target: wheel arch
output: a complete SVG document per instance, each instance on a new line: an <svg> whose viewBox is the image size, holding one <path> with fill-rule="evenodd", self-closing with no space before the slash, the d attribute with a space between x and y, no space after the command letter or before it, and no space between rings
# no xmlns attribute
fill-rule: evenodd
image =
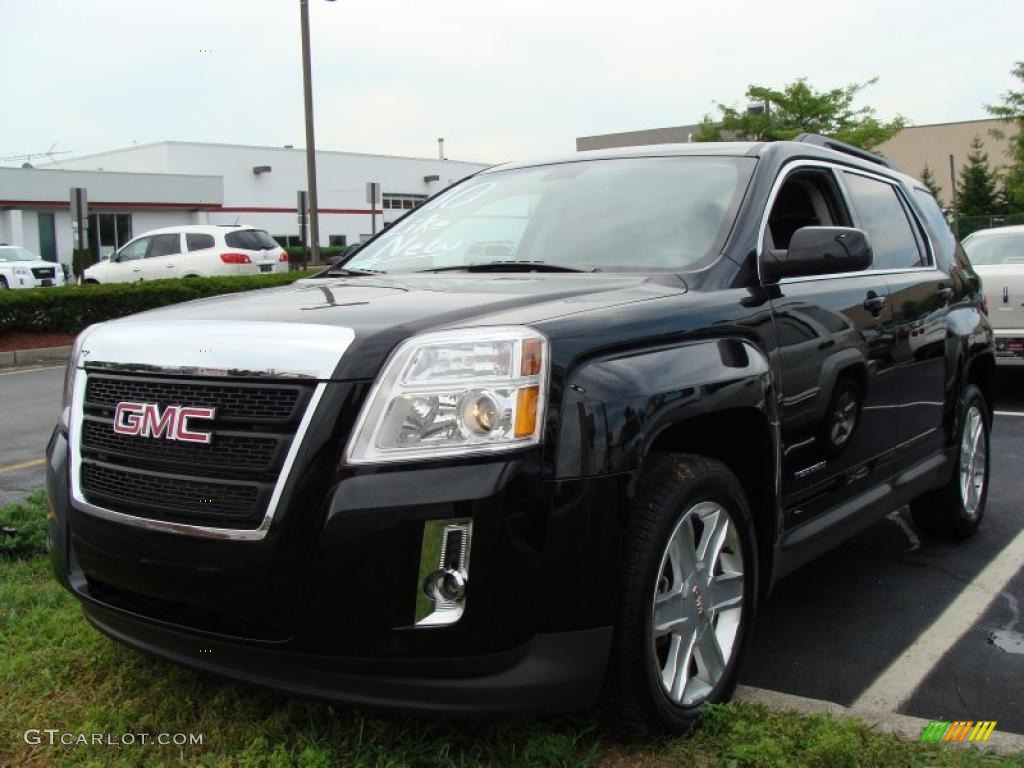
<svg viewBox="0 0 1024 768"><path fill-rule="evenodd" d="M692 417L671 425L659 433L649 449L649 454L680 453L697 454L719 461L735 474L745 492L752 514L758 551L758 582L763 594L770 585L773 555L779 530L775 499L777 455L772 425L764 412L753 407L740 407Z"/></svg>
<svg viewBox="0 0 1024 768"><path fill-rule="evenodd" d="M779 526L778 502L780 442L774 385L768 355L744 338L718 338L593 360L579 367L567 378L561 413L556 472L559 477L581 477L638 472L653 453L692 453L721 461L738 477L751 505L758 545L759 579L762 591L767 588ZM628 503L622 510L623 523L627 514ZM635 488L627 494L629 502L635 494Z"/></svg>

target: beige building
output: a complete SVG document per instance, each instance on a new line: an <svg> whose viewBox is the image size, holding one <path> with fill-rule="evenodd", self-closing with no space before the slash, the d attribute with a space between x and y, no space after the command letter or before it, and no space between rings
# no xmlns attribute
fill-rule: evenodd
<svg viewBox="0 0 1024 768"><path fill-rule="evenodd" d="M992 119L910 126L875 149L905 172L918 178L926 164L931 170L939 187L945 204L950 205L950 155L954 157L955 173L959 175L970 151L970 146L976 135L980 137L988 155L990 168L994 170L1004 167L1007 163L1008 138L1016 133L1016 127L1013 123ZM996 138L990 133L994 129L1004 133L1004 138Z"/></svg>
<svg viewBox="0 0 1024 768"><path fill-rule="evenodd" d="M919 177L925 165L929 166L941 191L945 204L949 205L950 174L949 157L953 154L957 176L970 153L970 145L976 135L982 139L993 171L1007 164L1007 138L997 139L990 134L993 129L1002 130L1008 138L1016 133L1016 126L1012 123L991 119L914 126L908 127L876 149L897 167L911 175ZM581 137L576 139L577 151L618 147L690 142L699 128L697 124Z"/></svg>

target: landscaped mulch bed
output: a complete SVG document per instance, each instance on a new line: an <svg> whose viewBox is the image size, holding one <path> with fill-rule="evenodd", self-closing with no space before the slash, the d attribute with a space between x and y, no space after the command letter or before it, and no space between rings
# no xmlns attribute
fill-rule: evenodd
<svg viewBox="0 0 1024 768"><path fill-rule="evenodd" d="M23 350L71 345L74 341L75 335L63 333L39 333L14 330L0 336L0 352Z"/></svg>

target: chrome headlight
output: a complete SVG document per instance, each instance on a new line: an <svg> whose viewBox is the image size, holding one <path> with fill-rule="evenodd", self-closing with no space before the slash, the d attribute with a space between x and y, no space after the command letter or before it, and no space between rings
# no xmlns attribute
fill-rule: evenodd
<svg viewBox="0 0 1024 768"><path fill-rule="evenodd" d="M542 334L525 326L475 328L427 333L408 339L398 347L384 367L360 415L346 454L350 463L385 462L506 450L537 444L540 440L549 364L548 341Z"/></svg>

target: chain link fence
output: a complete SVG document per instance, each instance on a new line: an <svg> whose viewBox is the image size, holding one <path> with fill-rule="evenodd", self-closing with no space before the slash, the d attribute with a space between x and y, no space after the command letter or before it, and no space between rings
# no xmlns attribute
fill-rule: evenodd
<svg viewBox="0 0 1024 768"><path fill-rule="evenodd" d="M976 231L983 229L1015 225L1024 225L1024 212L1014 214L996 214L984 216L961 216L958 223L959 235L961 239Z"/></svg>

